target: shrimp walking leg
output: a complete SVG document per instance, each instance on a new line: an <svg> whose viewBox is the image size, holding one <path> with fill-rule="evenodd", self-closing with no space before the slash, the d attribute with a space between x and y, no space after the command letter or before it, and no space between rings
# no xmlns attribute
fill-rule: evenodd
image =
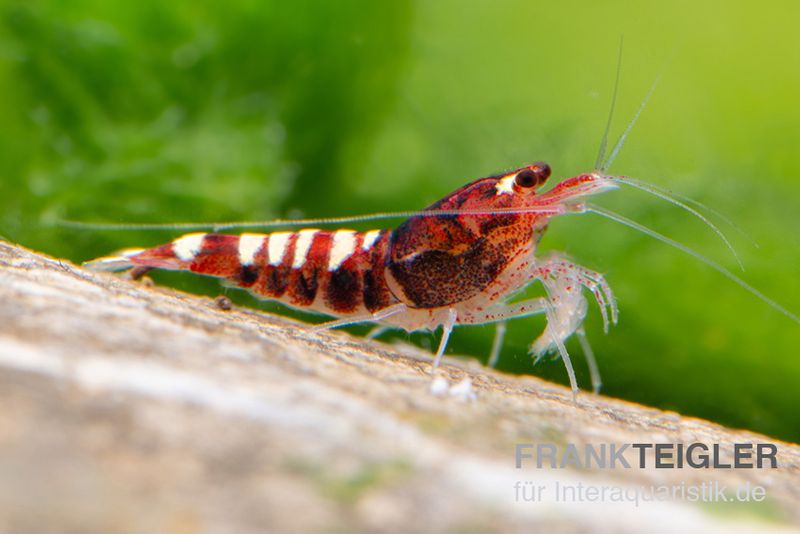
<svg viewBox="0 0 800 534"><path fill-rule="evenodd" d="M378 322L392 316L408 310L407 306L401 303L389 307L372 314L352 317L348 317L337 320L327 322L316 325L309 330L314 333L325 330L366 322Z"/></svg>
<svg viewBox="0 0 800 534"><path fill-rule="evenodd" d="M376 325L366 334L365 339L375 339L382 335L390 329L388 326L382 325Z"/></svg>
<svg viewBox="0 0 800 534"><path fill-rule="evenodd" d="M458 315L455 309L449 309L446 320L442 325L443 330L440 342L432 367L432 372L435 372L439 365L451 333L458 319Z"/></svg>
<svg viewBox="0 0 800 534"><path fill-rule="evenodd" d="M459 316L459 324L483 324L496 323L496 330L488 362L489 367L495 367L499 357L506 331L506 324L508 320L544 313L547 307L546 299L540 298L535 298L511 304L505 304L495 305L481 312L472 311Z"/></svg>
<svg viewBox="0 0 800 534"><path fill-rule="evenodd" d="M583 331L582 326L588 306L582 291L584 287L591 292L600 308L606 331L610 321L616 324L618 316L616 301L610 288L600 274L575 264L558 256L553 256L535 268L536 277L543 283L547 296L547 325L543 334L531 344L530 351L538 359L557 350L566 367L573 393L577 395L577 384L573 367L565 343L568 338L577 332L590 369L593 388L597 392L600 386L600 378L593 352Z"/></svg>
<svg viewBox="0 0 800 534"><path fill-rule="evenodd" d="M589 369L593 392L598 394L602 386L602 382L597 362L590 344L589 343L584 328L580 327L576 332L580 344L587 362Z"/></svg>
<svg viewBox="0 0 800 534"><path fill-rule="evenodd" d="M607 334L609 324L616 324L618 320L618 308L613 292L602 274L576 264L569 260L558 255L551 255L547 260L538 263L534 270L534 276L542 281L546 289L553 291L561 298L574 290L579 294L581 287L588 289L595 298L603 318L604 330Z"/></svg>
<svg viewBox="0 0 800 534"><path fill-rule="evenodd" d="M458 324L464 324L479 325L503 322L514 319L545 313L547 308L547 302L545 298L540 297L509 304L496 304L484 310L464 311L459 311Z"/></svg>
<svg viewBox="0 0 800 534"><path fill-rule="evenodd" d="M496 323L496 330L488 362L488 366L491 368L495 367L499 358L506 331L506 321L500 321Z"/></svg>

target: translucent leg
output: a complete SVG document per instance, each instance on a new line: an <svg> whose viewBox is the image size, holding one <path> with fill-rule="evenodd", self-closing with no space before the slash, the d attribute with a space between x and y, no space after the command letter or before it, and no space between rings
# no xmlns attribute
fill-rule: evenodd
<svg viewBox="0 0 800 534"><path fill-rule="evenodd" d="M381 325L377 325L364 337L367 339L374 339L378 337L389 330L391 329L387 326Z"/></svg>
<svg viewBox="0 0 800 534"><path fill-rule="evenodd" d="M408 309L405 304L399 303L372 314L352 317L348 317L316 325L309 330L314 334L321 331L364 322L377 322L388 317L405 311Z"/></svg>
<svg viewBox="0 0 800 534"><path fill-rule="evenodd" d="M506 330L506 322L511 319L520 318L545 312L547 304L545 298L535 298L511 304L497 304L486 310L477 312L472 311L459 316L459 323L464 324L483 324L496 323L496 331L491 350L488 365L493 368L498 361Z"/></svg>
<svg viewBox="0 0 800 534"><path fill-rule="evenodd" d="M495 367L499 358L500 354L506 331L506 321L500 321L496 323L496 330L488 362L488 366L491 368Z"/></svg>
<svg viewBox="0 0 800 534"><path fill-rule="evenodd" d="M577 382L573 366L568 352L565 346L564 342L568 335L564 335L562 326L563 322L564 309L568 302L562 302L557 310L554 303L558 297L553 295L553 287L545 281L543 281L546 290L548 294L546 315L548 323L545 331L539 339L532 345L532 349L538 345L542 339L548 336L556 347L566 368L573 396L573 400L577 398L578 390ZM567 315L573 315L569 311Z"/></svg>
<svg viewBox="0 0 800 534"><path fill-rule="evenodd" d="M580 287L570 280L558 280L542 279L547 295L547 324L544 331L530 346L530 352L537 357L537 360L550 353L557 352L563 356L563 344L582 325L588 306Z"/></svg>
<svg viewBox="0 0 800 534"><path fill-rule="evenodd" d="M595 272L556 255L538 265L535 270L535 275L543 281L548 280L556 281L563 288L568 288L570 284L576 284L586 288L593 294L600 310L604 325L604 331L608 332L609 324L616 324L618 320L618 309L615 296L602 274Z"/></svg>
<svg viewBox="0 0 800 534"><path fill-rule="evenodd" d="M576 333L580 344L585 356L589 369L593 392L598 394L602 386L602 382L597 363L594 353L588 341L584 328L582 326L576 330Z"/></svg>
<svg viewBox="0 0 800 534"><path fill-rule="evenodd" d="M432 368L432 373L438 368L451 333L457 321L457 314L455 309L449 309L447 318L446 319L442 326L443 330L442 335Z"/></svg>
<svg viewBox="0 0 800 534"><path fill-rule="evenodd" d="M601 385L600 375L594 355L582 328L588 305L581 289L586 288L592 293L599 306L606 332L610 323L615 324L618 318L618 311L614 295L602 275L578 265L559 256L554 256L548 260L537 265L534 270L534 274L544 285L547 295L547 325L544 332L531 346L531 352L540 357L552 351L557 351L562 358L566 367L573 393L578 393L574 370L564 343L571 335L576 334L587 359L594 391L598 392Z"/></svg>
<svg viewBox="0 0 800 534"><path fill-rule="evenodd" d="M545 298L534 298L510 304L496 304L486 310L478 311L460 312L458 319L460 324L472 324L474 325L496 323L518 318L544 313L547 306Z"/></svg>

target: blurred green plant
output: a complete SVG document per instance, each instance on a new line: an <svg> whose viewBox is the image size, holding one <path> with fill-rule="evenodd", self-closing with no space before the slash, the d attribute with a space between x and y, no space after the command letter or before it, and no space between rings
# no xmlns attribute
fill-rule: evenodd
<svg viewBox="0 0 800 534"><path fill-rule="evenodd" d="M113 222L158 222L256 220L295 215L326 216L421 208L469 180L544 158L559 178L590 169L608 109L619 34L627 36L615 133L621 131L654 78L667 65L661 86L613 169L672 188L727 213L761 243L758 250L737 239L750 282L797 311L800 294L799 198L800 60L794 38L800 7L792 2L777 2L770 14L746 2L730 2L723 13L711 5L683 2L670 5L584 2L575 7L511 0L502 3L309 1L287 3L234 0L205 6L192 2L10 1L0 4L0 173L0 234L34 249L80 261L126 246L153 245L176 236L176 232L121 232L74 230L52 224L61 219ZM800 328L696 261L626 229L586 216L554 221L542 248L567 252L588 267L606 272L621 301L621 324L605 337L601 335L596 310L589 311L589 334L601 363L606 393L798 441L800 437L798 398ZM599 201L736 268L714 236L676 208L634 192L620 192ZM535 318L512 324L500 367L566 382L559 361L532 369L526 346L541 331L542 320ZM457 329L451 352L486 357L492 328ZM205 294L219 292L217 282L163 273L158 281ZM430 346L433 336L413 333L411 340ZM265 307L245 294L230 294L240 302ZM577 357L580 382L588 387L588 375Z"/></svg>
<svg viewBox="0 0 800 534"><path fill-rule="evenodd" d="M344 146L367 139L378 126L395 89L398 70L406 45L410 13L408 3L398 2L380 8L359 2L274 3L244 2L201 8L190 2L124 4L88 1L75 4L18 2L3 11L6 63L2 80L7 111L13 119L4 127L3 146L14 159L4 161L4 197L12 209L4 211L3 226L25 243L76 259L84 255L89 241L79 244L52 239L57 230L41 228L40 223L65 218L130 221L148 218L160 221L265 218L292 208L318 205L323 198L328 209L340 210L347 193L339 184Z"/></svg>

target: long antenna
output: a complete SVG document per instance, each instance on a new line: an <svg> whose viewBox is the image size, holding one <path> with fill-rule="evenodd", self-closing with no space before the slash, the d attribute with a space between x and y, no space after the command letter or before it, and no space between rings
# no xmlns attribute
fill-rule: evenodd
<svg viewBox="0 0 800 534"><path fill-rule="evenodd" d="M294 219L279 219L268 221L244 222L237 221L223 222L141 223L100 223L69 220L60 220L53 223L56 225L71 228L101 230L198 230L211 229L215 231L230 229L265 228L288 226L330 225L334 224L353 223L389 219L423 216L446 217L475 215L473 216L504 214L528 214L559 215L567 212L565 208L557 206L532 206L516 208L454 209L414 210L407 211L385 212L362 215L324 218Z"/></svg>
<svg viewBox="0 0 800 534"><path fill-rule="evenodd" d="M611 126L616 104L620 79L624 36L620 36L615 82L613 90L611 103L604 133L600 145L595 165L595 169L601 171L607 170L603 165Z"/></svg>
<svg viewBox="0 0 800 534"><path fill-rule="evenodd" d="M626 140L627 136L645 108L656 88L659 82L663 72L659 73L642 101L634 116L625 129L619 138L612 151L608 159L603 163L601 168L604 170L610 166L616 158Z"/></svg>
<svg viewBox="0 0 800 534"><path fill-rule="evenodd" d="M641 232L686 253L720 273L741 287L796 323L800 324L800 317L758 290L719 264L692 249L670 238L610 210L586 203L584 211L597 214Z"/></svg>
<svg viewBox="0 0 800 534"><path fill-rule="evenodd" d="M724 243L734 257L741 270L744 271L744 266L738 254L732 244L727 237L717 226L701 213L680 200L668 192L651 184L626 177L607 176L608 179L622 183L653 195L674 205L686 211L697 218L712 230Z"/></svg>

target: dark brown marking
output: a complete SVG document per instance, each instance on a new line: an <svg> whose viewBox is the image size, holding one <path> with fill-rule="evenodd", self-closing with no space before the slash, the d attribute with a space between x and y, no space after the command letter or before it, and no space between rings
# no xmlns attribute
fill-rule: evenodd
<svg viewBox="0 0 800 534"><path fill-rule="evenodd" d="M258 278L259 274L259 267L253 264L249 265L242 266L239 275L239 284L244 287L249 287L253 285Z"/></svg>
<svg viewBox="0 0 800 534"><path fill-rule="evenodd" d="M358 271L344 265L330 274L327 290L326 299L327 303L331 309L341 313L352 312L358 306L361 295L361 283Z"/></svg>
<svg viewBox="0 0 800 534"><path fill-rule="evenodd" d="M283 296L289 287L291 282L292 269L291 264L293 260L297 237L297 232L290 235L289 240L286 246L282 259L282 263L276 266L267 264L264 268L266 272L264 283L264 294L269 297L275 298L279 298ZM261 249L268 249L268 242L263 245ZM270 235L269 239L273 238Z"/></svg>
<svg viewBox="0 0 800 534"><path fill-rule="evenodd" d="M265 287L264 287L266 295L272 297L281 297L285 292L289 282L290 268L281 266L276 267L270 266L266 271Z"/></svg>
<svg viewBox="0 0 800 534"><path fill-rule="evenodd" d="M366 253L366 267L363 274L363 302L368 311L373 313L387 307L392 304L397 302L387 285L385 277L386 263L386 255L392 231L383 231Z"/></svg>
<svg viewBox="0 0 800 534"><path fill-rule="evenodd" d="M307 306L313 303L318 289L317 270L312 267L297 270L293 277L293 282L290 289L293 303L298 305Z"/></svg>
<svg viewBox="0 0 800 534"><path fill-rule="evenodd" d="M292 271L289 286L289 294L292 304L300 306L309 306L313 304L319 291L320 285L324 283L328 255L331 241L330 232L319 231L314 237L305 256L302 266Z"/></svg>
<svg viewBox="0 0 800 534"><path fill-rule="evenodd" d="M449 305L466 300L486 288L504 268L507 260L501 252L488 245L485 240L480 239L464 252L459 254L438 250L426 250L404 261L391 262L389 266L392 274L414 306L422 308L431 308Z"/></svg>
<svg viewBox="0 0 800 534"><path fill-rule="evenodd" d="M382 308L379 296L380 296L380 288L374 272L371 269L364 272L363 283L363 299L365 306L370 312L374 312Z"/></svg>

